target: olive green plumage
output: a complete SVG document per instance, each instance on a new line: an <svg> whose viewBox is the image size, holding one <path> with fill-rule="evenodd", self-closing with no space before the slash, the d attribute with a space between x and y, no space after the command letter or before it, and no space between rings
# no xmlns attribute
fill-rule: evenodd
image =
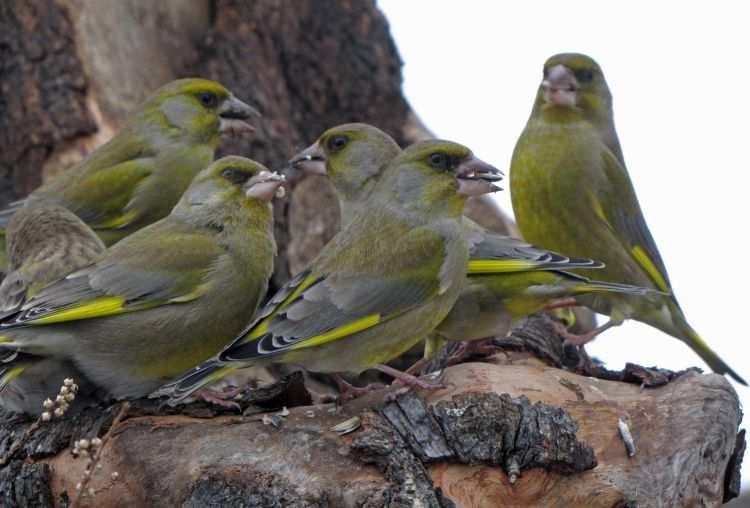
<svg viewBox="0 0 750 508"><path fill-rule="evenodd" d="M367 203L325 247L313 263L276 293L250 326L215 359L159 390L156 394L182 398L201 386L224 376L232 370L252 363L275 362L297 364L311 371L331 373L341 372L358 373L393 359L412 347L433 330L448 312L458 296L463 282L469 249L460 223L467 193L493 191L497 170L476 159L466 147L453 143L436 140L413 145L392 160L375 186Z"/></svg>
<svg viewBox="0 0 750 508"><path fill-rule="evenodd" d="M50 179L26 198L12 204L0 213L0 228L4 229L12 214L25 204L34 205L40 203L57 204L72 211L94 230L106 244L110 245L139 229L168 215L196 174L212 162L222 134L232 134L250 128L243 120L257 113L220 84L209 80L193 78L174 81L158 89L129 117L124 126L110 141L98 148L77 165Z"/></svg>
<svg viewBox="0 0 750 508"><path fill-rule="evenodd" d="M115 397L142 396L178 374L215 354L246 325L266 291L275 252L270 201L282 180L257 163L240 157L226 157L215 162L196 177L170 215L122 240L110 248L94 263L39 291L0 323L0 344L11 356L16 349L29 354L69 359L88 377Z"/></svg>
<svg viewBox="0 0 750 508"><path fill-rule="evenodd" d="M9 221L7 231L7 252L10 271L0 285L0 312L5 313L15 310L44 287L93 262L105 251L105 246L95 233L72 212L59 206L43 204L21 208ZM88 396L94 388L70 361L60 359L21 354L13 357L11 361L4 361L0 370L0 405L15 412L36 413L42 412L42 402L57 393L65 378L73 378L81 388L77 395L77 406L81 406L81 399Z"/></svg>
<svg viewBox="0 0 750 508"><path fill-rule="evenodd" d="M621 285L593 282L560 271L577 267L594 267L602 265L588 259L571 259L543 249L539 249L518 240L489 232L469 219L463 218L463 228L470 247L470 260L464 289L455 306L434 332L442 338L455 341L474 340L506 334L515 321L540 310L553 300L598 291L632 292L643 293L642 289ZM341 213L341 222L344 226L362 208L387 163L399 154L401 150L393 139L383 131L367 124L345 124L330 129L323 133L316 142L293 159L292 167L310 174L325 174L332 183L338 197Z"/></svg>
<svg viewBox="0 0 750 508"><path fill-rule="evenodd" d="M626 168L613 121L612 98L601 69L590 57L578 54L562 54L551 57L544 65L544 76L531 115L514 151L511 168L511 186L513 207L520 230L528 241L575 256L589 257L604 262L607 267L594 273L598 279L650 288L666 293L643 296L600 294L585 301L596 312L610 315L615 323L631 318L647 323L685 342L716 372L729 375L744 385L744 380L719 358L688 324L672 292L666 269L642 213Z"/></svg>

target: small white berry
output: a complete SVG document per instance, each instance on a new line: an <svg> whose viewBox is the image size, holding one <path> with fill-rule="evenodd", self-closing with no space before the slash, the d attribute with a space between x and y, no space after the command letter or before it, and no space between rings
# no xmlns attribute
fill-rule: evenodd
<svg viewBox="0 0 750 508"><path fill-rule="evenodd" d="M50 412L46 411L41 414L41 419L43 422L47 422L51 420L52 418L52 416Z"/></svg>
<svg viewBox="0 0 750 508"><path fill-rule="evenodd" d="M101 446L102 442L102 441L100 438L96 437L92 439L91 443L94 448Z"/></svg>
<svg viewBox="0 0 750 508"><path fill-rule="evenodd" d="M54 403L51 399L47 398L43 403L43 408L46 409L51 409L54 407Z"/></svg>
<svg viewBox="0 0 750 508"><path fill-rule="evenodd" d="M74 385L74 380L71 378L66 378L63 383L64 386L69 387L73 385Z"/></svg>

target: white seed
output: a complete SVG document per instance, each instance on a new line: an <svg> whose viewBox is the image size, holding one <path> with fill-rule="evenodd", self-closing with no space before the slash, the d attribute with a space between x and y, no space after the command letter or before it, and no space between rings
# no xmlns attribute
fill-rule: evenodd
<svg viewBox="0 0 750 508"><path fill-rule="evenodd" d="M119 473L116 471L111 474L112 481L113 480L117 480L119 477Z"/></svg>
<svg viewBox="0 0 750 508"><path fill-rule="evenodd" d="M52 416L50 412L46 411L41 414L41 419L43 422L47 422L51 420L52 418Z"/></svg>
<svg viewBox="0 0 750 508"><path fill-rule="evenodd" d="M91 442L92 446L96 448L102 445L102 441L100 438L96 437L94 438L93 438Z"/></svg>
<svg viewBox="0 0 750 508"><path fill-rule="evenodd" d="M54 410L54 416L57 417L62 417L64 414L64 409L60 407L59 407Z"/></svg>
<svg viewBox="0 0 750 508"><path fill-rule="evenodd" d="M70 391L69 387L65 386L62 386L60 389L60 394L64 396L65 395Z"/></svg>
<svg viewBox="0 0 750 508"><path fill-rule="evenodd" d="M46 409L51 409L54 407L54 403L51 399L47 398L43 403L43 408Z"/></svg>
<svg viewBox="0 0 750 508"><path fill-rule="evenodd" d="M63 385L67 387L71 387L74 383L74 380L71 378L67 378L63 380Z"/></svg>
<svg viewBox="0 0 750 508"><path fill-rule="evenodd" d="M76 442L77 447L81 449L87 449L90 447L90 443L88 439L80 439L80 440Z"/></svg>

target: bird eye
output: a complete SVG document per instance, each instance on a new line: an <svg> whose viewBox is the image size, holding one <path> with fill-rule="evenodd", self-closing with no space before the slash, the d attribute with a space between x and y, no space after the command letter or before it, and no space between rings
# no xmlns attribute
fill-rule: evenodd
<svg viewBox="0 0 750 508"><path fill-rule="evenodd" d="M348 138L345 136L334 136L328 139L327 145L329 150L334 151L338 151L344 148L348 142Z"/></svg>
<svg viewBox="0 0 750 508"><path fill-rule="evenodd" d="M226 168L222 171L221 176L234 184L240 185L245 183L249 179L251 175L246 172L240 170L236 168Z"/></svg>
<svg viewBox="0 0 750 508"><path fill-rule="evenodd" d="M584 69L579 69L574 72L576 79L580 82L591 82L594 76L594 70L586 68Z"/></svg>
<svg viewBox="0 0 750 508"><path fill-rule="evenodd" d="M448 170L450 166L450 159L446 153L440 152L434 152L429 157L429 161L433 168L443 170Z"/></svg>
<svg viewBox="0 0 750 508"><path fill-rule="evenodd" d="M215 93L207 92L203 92L198 95L200 101L201 101L202 105L208 108L213 108L217 106L218 102L218 98Z"/></svg>

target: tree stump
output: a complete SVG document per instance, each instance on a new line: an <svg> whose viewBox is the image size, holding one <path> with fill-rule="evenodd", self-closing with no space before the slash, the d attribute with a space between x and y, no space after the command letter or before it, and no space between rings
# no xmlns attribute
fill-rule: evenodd
<svg viewBox="0 0 750 508"><path fill-rule="evenodd" d="M566 358L555 336L533 323L499 344L503 351L488 361L461 364L445 369L446 389L428 393L394 395L392 391L378 392L344 405L314 405L298 374L244 397L243 416L198 404L172 410L152 401L135 401L103 445L101 462L90 483L94 496L77 500L84 506L712 506L737 495L744 434L737 434L740 415L736 394L722 377L689 372L681 374L632 366L622 372L607 371L584 357ZM311 143L326 127L358 120L378 125L404 145L429 135L401 93L401 63L386 22L372 0L301 0L293 2L222 0L7 0L0 5L0 205L29 193L45 178L75 163L114 134L129 111L164 81L198 75L219 80L264 114L254 137L226 142L222 152L248 156L279 169L295 151ZM121 405L85 409L37 428L10 458L8 453L30 424L23 418L4 414L0 431L0 454L8 459L0 470L0 506L67 506L77 496L75 485L82 482L86 459L71 455L74 440L106 433ZM333 192L324 178L303 180L287 200L277 203L275 213L279 253L274 280L277 286L310 261L339 227ZM474 203L469 214L490 229L514 234L513 224L487 200ZM632 436L636 454L629 458L617 424L621 419Z"/></svg>

